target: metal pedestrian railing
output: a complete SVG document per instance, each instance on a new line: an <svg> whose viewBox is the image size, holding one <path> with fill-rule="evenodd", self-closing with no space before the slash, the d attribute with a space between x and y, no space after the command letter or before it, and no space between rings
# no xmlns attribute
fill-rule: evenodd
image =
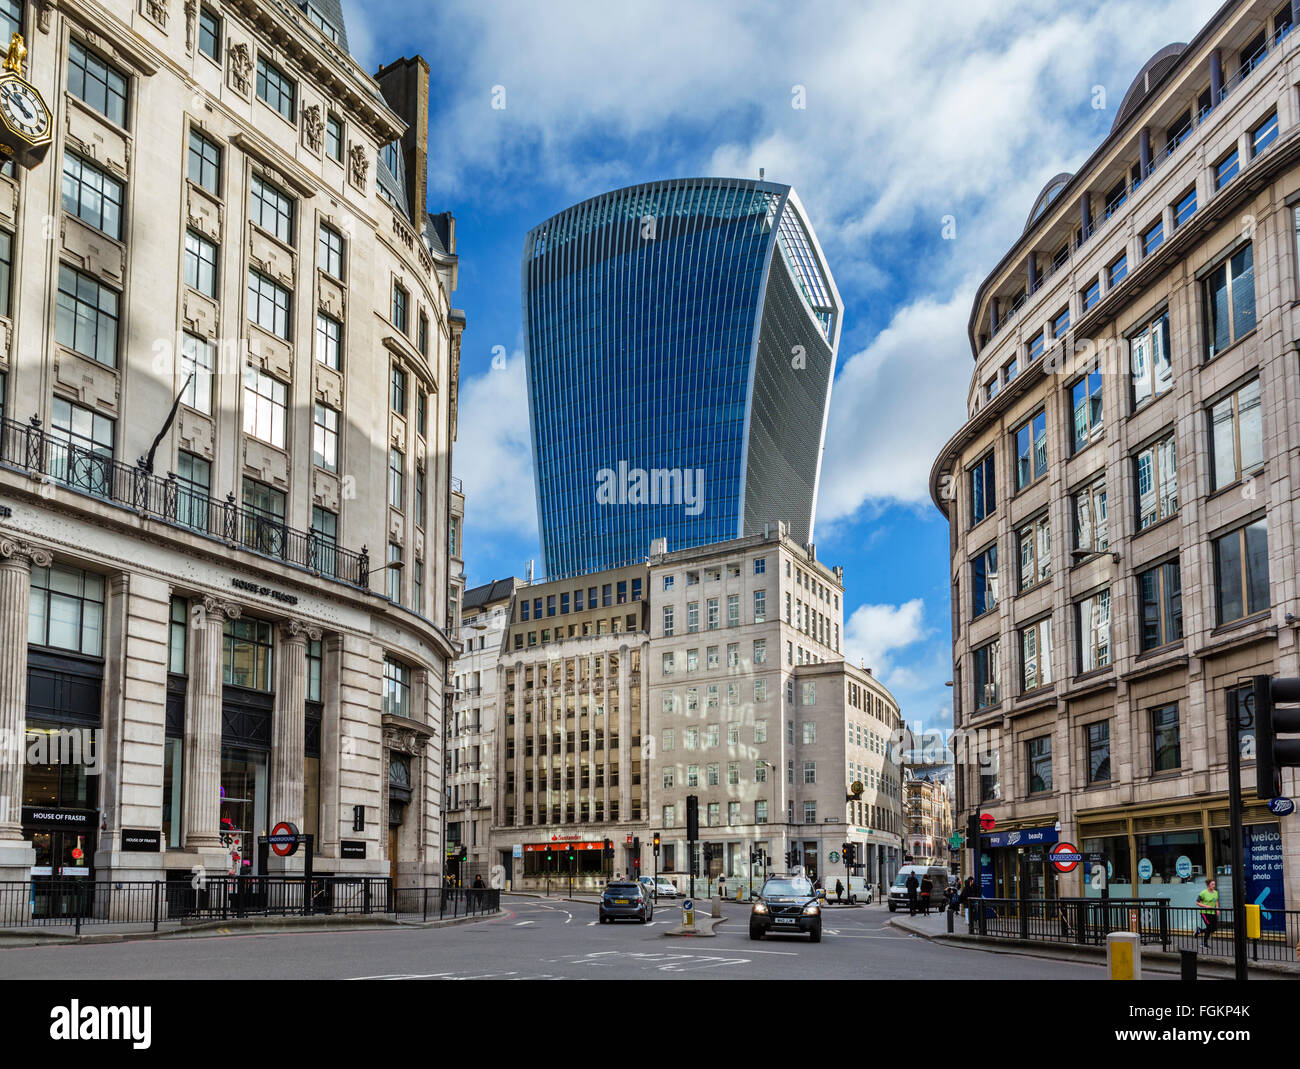
<svg viewBox="0 0 1300 1069"><path fill-rule="evenodd" d="M390 877L346 876L237 876L178 881L92 881L84 879L41 879L0 882L0 929L70 927L79 934L84 927L114 925L159 930L161 925L264 916L389 915L406 920L480 916L500 911L499 889L436 886L394 889Z"/></svg>
<svg viewBox="0 0 1300 1069"><path fill-rule="evenodd" d="M1143 944L1171 952L1183 949L1199 949L1202 953L1229 958L1233 955L1233 915L1230 907L1221 907L1208 915L1197 907L1174 907L1167 898L1116 899L1072 898L1029 900L982 898L971 901L975 913L973 929L978 936L1064 944L1103 946L1110 932L1135 932ZM1252 961L1300 962L1300 910L1273 910L1261 912L1261 936L1248 940L1248 953Z"/></svg>
<svg viewBox="0 0 1300 1069"><path fill-rule="evenodd" d="M271 512L237 504L233 492L224 501L212 497L171 473L162 479L140 464L131 466L116 460L102 448L79 444L68 435L44 428L35 416L26 424L0 418L0 464L44 477L48 483L66 487L133 511L140 515L301 567L323 576L368 589L370 566L366 546L357 552L341 548L332 539L318 532L295 529Z"/></svg>

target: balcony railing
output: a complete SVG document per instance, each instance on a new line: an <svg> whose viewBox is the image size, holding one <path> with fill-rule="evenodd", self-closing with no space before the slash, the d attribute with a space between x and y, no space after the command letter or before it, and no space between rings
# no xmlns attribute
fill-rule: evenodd
<svg viewBox="0 0 1300 1069"><path fill-rule="evenodd" d="M359 553L344 549L315 532L293 529L271 513L237 505L232 492L223 502L195 490L171 473L162 479L139 465L129 466L101 452L66 441L44 429L35 416L27 426L8 419L0 420L0 465L44 476L53 482L156 520L309 570L315 574L363 588L369 588L369 558L365 546Z"/></svg>

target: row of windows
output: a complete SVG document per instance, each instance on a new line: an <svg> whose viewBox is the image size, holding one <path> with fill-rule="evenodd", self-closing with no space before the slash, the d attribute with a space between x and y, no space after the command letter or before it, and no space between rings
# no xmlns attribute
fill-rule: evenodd
<svg viewBox="0 0 1300 1069"><path fill-rule="evenodd" d="M30 583L27 643L97 657L103 656L105 608L105 577L61 564L33 568ZM274 624L251 617L225 620L222 646L223 684L266 692L274 690ZM170 674L188 675L189 608L186 599L173 596L169 609L167 665ZM382 712L410 716L410 667L389 657L385 658ZM323 657L321 640L312 640L307 645L306 694L309 701L320 701Z"/></svg>
<svg viewBox="0 0 1300 1069"><path fill-rule="evenodd" d="M630 602L636 602L641 600L643 592L643 580L639 577L585 588L581 587L540 597L518 599L518 620L523 621L580 612Z"/></svg>
<svg viewBox="0 0 1300 1069"><path fill-rule="evenodd" d="M530 648L539 644L539 640L543 644L569 637L615 634L636 631L640 625L637 613L585 621L577 624L544 629L526 632L526 645ZM513 639L513 647L516 651L525 647L525 632L515 632Z"/></svg>
<svg viewBox="0 0 1300 1069"><path fill-rule="evenodd" d="M721 625L721 599L714 597L705 600L705 630L717 630ZM727 595L727 627L737 627L741 625L740 594ZM752 599L753 611L752 623L762 623L766 621L766 590L753 591ZM693 601L686 603L686 633L700 632L700 602ZM673 636L676 626L676 606L666 604L662 609L663 636Z"/></svg>
<svg viewBox="0 0 1300 1069"><path fill-rule="evenodd" d="M1143 709L1147 742L1146 773L1152 776L1175 773L1183 767L1182 732L1179 704L1165 702ZM1079 754L1083 762L1082 772L1084 786L1103 786L1115 782L1115 769L1112 762L1112 720L1104 719L1079 725ZM1025 792L1030 795L1053 792L1053 736L1046 735L1023 741ZM999 752L995 750L980 756L980 802L998 801L1004 798ZM1238 732L1243 754L1253 753L1254 726L1249 713L1250 688L1231 688L1227 693L1228 706L1237 709L1245 726Z"/></svg>
<svg viewBox="0 0 1300 1069"><path fill-rule="evenodd" d="M1270 596L1266 523L1263 518L1212 539L1212 555L1216 620L1220 626L1264 612L1270 607ZM1176 557L1143 570L1135 576L1138 614L1137 635L1138 652L1145 653L1183 640L1180 561ZM1072 608L1075 639L1074 664L1081 675L1112 664L1111 590L1106 587L1076 601ZM1053 683L1053 618L1047 616L1026 624L1017 632L1020 651L1020 692L1027 692ZM1002 700L1002 640L995 639L972 650L975 708L980 709L997 706Z"/></svg>
<svg viewBox="0 0 1300 1069"><path fill-rule="evenodd" d="M1254 378L1206 409L1211 449L1210 494L1221 490L1257 472L1264 464L1260 382ZM1164 432L1135 452L1131 459L1136 503L1135 534L1176 514L1179 508L1178 454L1174 433ZM1072 513L1075 555L1105 551L1109 546L1107 496L1104 476L1072 494ZM1019 590L1024 592L1051 577L1052 571L1051 523L1045 512L1019 525L1014 533ZM995 608L999 600L998 546L994 543L981 550L971 563L972 614L977 617Z"/></svg>

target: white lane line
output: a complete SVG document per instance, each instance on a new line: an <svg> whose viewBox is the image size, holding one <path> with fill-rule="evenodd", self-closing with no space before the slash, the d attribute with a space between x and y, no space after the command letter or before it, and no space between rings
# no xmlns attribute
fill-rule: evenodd
<svg viewBox="0 0 1300 1069"><path fill-rule="evenodd" d="M531 920L518 921L515 926L526 926L533 925L535 922Z"/></svg>

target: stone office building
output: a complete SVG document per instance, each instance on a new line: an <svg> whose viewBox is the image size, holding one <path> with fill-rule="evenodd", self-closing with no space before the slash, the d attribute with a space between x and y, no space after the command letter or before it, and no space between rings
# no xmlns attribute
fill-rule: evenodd
<svg viewBox="0 0 1300 1069"><path fill-rule="evenodd" d="M1083 864L1066 878L1038 859L1022 870L1023 847L1065 841L1107 855L1112 895L1165 898L1189 908L1209 878L1217 878L1222 905L1230 901L1229 754L1243 755L1248 898L1285 909L1300 898L1300 829L1255 799L1250 676L1300 676L1295 514L1300 466L1300 323L1295 312L1300 295L1300 37L1295 4L1245 1L1223 4L1189 43L1165 46L1136 74L1103 141L1075 173L1053 177L1030 208L1023 232L979 287L969 326L973 366L966 419L932 467L931 494L950 523L954 706L963 741L956 783L959 818L985 811L997 822L971 855L988 895L1015 895L1024 870L1033 896L1099 894ZM1295 772L1288 771L1283 793L1295 794Z"/></svg>
<svg viewBox="0 0 1300 1069"><path fill-rule="evenodd" d="M462 315L449 305L457 275L454 219L426 213L428 66L403 58L371 76L351 57L337 0L285 5L243 0L194 4L2 1L0 31L25 35L28 74L54 113L54 143L43 165L0 175L0 737L0 878L129 880L257 870L256 836L284 819L317 836L317 872L383 874L416 884L440 869L441 722L447 665L456 652L447 634L450 468Z"/></svg>
<svg viewBox="0 0 1300 1069"><path fill-rule="evenodd" d="M513 887L538 887L551 878L594 884L605 874L634 871L637 857L649 872L648 808L644 738L648 732L645 675L648 642L647 568L643 563L572 578L515 587L512 619L500 654L496 721L494 861L502 866ZM613 845L614 858L602 857L606 839Z"/></svg>
<svg viewBox="0 0 1300 1069"><path fill-rule="evenodd" d="M837 868L828 859L848 841L857 844L865 864L857 873L876 879L895 870L900 859L899 784L891 746L900 724L895 699L867 670L849 667L842 654L843 571L818 562L814 547L796 544L782 523L767 532L691 549L654 553L650 559L651 632L648 699L654 740L650 790L652 827L663 835L659 869L682 885L693 868L686 835L686 798L697 795L700 832L693 869L698 875L725 876L733 886L763 874L750 865L751 849L764 850L777 870L785 870L787 852L812 876L830 876ZM710 865L703 863L703 844L712 844Z"/></svg>

